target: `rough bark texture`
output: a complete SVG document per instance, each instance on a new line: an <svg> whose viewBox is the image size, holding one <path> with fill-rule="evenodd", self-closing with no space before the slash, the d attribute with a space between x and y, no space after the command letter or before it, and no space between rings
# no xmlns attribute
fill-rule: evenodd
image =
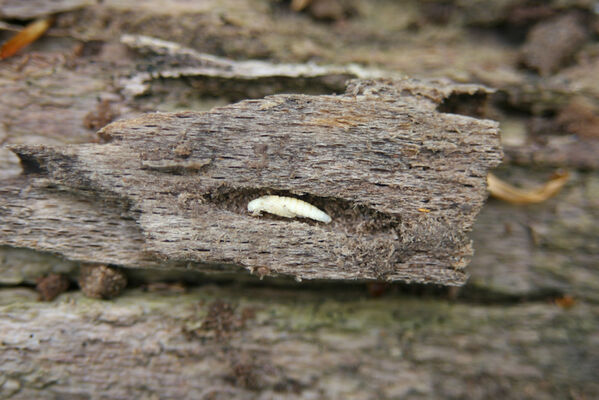
<svg viewBox="0 0 599 400"><path fill-rule="evenodd" d="M472 235L474 241L475 255L469 269L471 273L470 285L491 293L514 296L534 296L565 293L596 302L599 298L599 240L599 227L596 223L599 219L599 175L595 172L576 172L570 179L567 185L559 195L541 204L525 206L515 206L491 199L485 206L477 219ZM529 168L501 168L502 177L515 182L521 182L528 186L534 185ZM541 182L541 175L537 174L537 182Z"/></svg>
<svg viewBox="0 0 599 400"><path fill-rule="evenodd" d="M68 11L92 5L96 2L93 0L29 0L25 1L17 0L0 0L0 18L7 18L26 19L44 16L54 13Z"/></svg>
<svg viewBox="0 0 599 400"><path fill-rule="evenodd" d="M552 2L539 7L515 2L486 2L482 8L478 2L446 3L442 6L434 3L355 2L358 12L338 26L314 22L309 15L290 13L279 7L265 7L269 2L232 3L221 1L217 7L186 8L184 18L202 19L204 24L187 25L176 2L167 7L153 4L139 8L136 3L108 2L60 16L58 25L51 30L49 38L32 47L31 52L4 61L0 69L1 107L0 141L4 143L78 143L96 140L93 130L116 117L127 118L149 110L208 109L215 104L224 104L230 98L257 97L280 90L309 90L310 84L302 88L290 81L256 79L227 85L237 90L228 98L230 90L218 91L203 78L166 79L158 77L152 81L148 95L137 98L124 98L119 94L121 78L134 76L136 71L151 68L152 59L131 53L118 41L123 33L141 33L172 39L201 51L211 51L241 58L252 57L257 48L268 49L272 59L297 62L309 57L332 62L363 61L392 70L399 69L419 75L449 75L460 79L479 80L498 89L491 116L501 121L507 161L524 167L518 179L523 186L534 186L548 177L551 171L529 166L582 168L588 177L580 181L575 177L563 193L548 204L560 204L562 199L573 199L575 206L569 214L537 213L540 206L525 207L525 218L535 219L556 238L571 238L587 247L555 247L563 259L585 257L591 279L582 278L587 295L593 293L593 271L598 252L587 244L595 242L596 235L585 221L597 217L597 204L593 201L577 202L580 182L587 182L585 198L594 199L597 162L596 103L599 98L599 60L593 56L593 42L586 41L575 58L575 63L541 80L517 69L518 46L507 47L492 39L496 26L521 30L559 15L570 7L582 12L584 28L596 32L598 24L584 10L592 11L592 3ZM554 278L547 280L547 271L532 261L518 262L522 267L505 274L505 255L513 253L535 255L537 260L554 260L547 247L533 240L512 240L509 229L499 237L489 232L502 228L498 221L519 209L492 203L485 208L479 229L475 236L486 236L477 245L479 259L471 270L480 288L502 293L524 295L556 290L579 294L581 286L570 280L572 264L565 263L552 272ZM42 254L5 248L0 250L0 279L2 283L35 282L36 278L54 270L76 272L76 264ZM20 14L10 14L11 19L43 15L49 11L35 3L5 1L0 4L3 12L18 4ZM0 150L1 176L14 176L20 172L17 158L4 147ZM483 29L473 42L466 32L470 25ZM62 11L71 8L71 1L49 3ZM562 220L573 212L585 216L574 223ZM224 96L218 99L202 98L204 94ZM301 25L302 37L298 42L297 24ZM385 19L384 15L401 15L401 18ZM519 221L523 233L532 231ZM71 37L91 39L80 43ZM17 268L26 259L28 268ZM264 35L262 30L277 33Z"/></svg>
<svg viewBox="0 0 599 400"><path fill-rule="evenodd" d="M99 141L95 131L114 120L137 117L143 112L206 110L236 101L278 93L331 94L344 92L344 78L375 70L430 79L442 76L496 88L487 108L479 109L477 96L449 96L438 109L500 121L506 161L495 175L527 189L548 179L555 168L566 168L572 178L556 197L538 205L511 206L492 199L484 206L472 233L475 251L469 282L457 294L460 304L449 304L429 287L389 285L387 291L404 293L404 298L387 295L375 301L362 295L365 288L267 277L261 282L245 273L231 274L232 265L160 264L164 268L123 269L131 285L142 285L148 291L125 290L125 295L107 303L65 293L53 303L34 303L38 295L30 289L6 288L5 285L34 285L38 278L54 273L69 275L74 286L80 264L48 252L6 246L0 248L0 398L599 398L595 371L599 369L597 352L597 293L599 293L599 15L594 0L511 1L312 0L313 5L293 13L287 0L0 0L0 29L18 29L18 21L60 12L46 36L0 65L0 144L66 145ZM54 241L52 237L23 244L119 261L122 254L148 267L158 267L153 255L136 253L145 239L135 221L122 212L122 201L91 201L73 188L51 187L29 174L25 181L14 177L21 173L18 158L6 148L0 149L1 196L14 206L15 199L28 195L21 216L36 229L61 232L60 221L53 219L50 206L78 226L82 235L76 241ZM332 74L233 77L204 61L272 61L274 69L314 62L322 66L356 63L363 67L326 68ZM162 46L156 40L123 40L123 35L145 35L172 42ZM182 282L197 285L207 280L218 286L192 289L184 295ZM211 269L230 273L208 276L193 272ZM370 285L372 295L381 295L381 284ZM110 253L120 237L122 253ZM139 82L140 96L127 83ZM0 30L0 42L14 33Z"/></svg>
<svg viewBox="0 0 599 400"><path fill-rule="evenodd" d="M536 399L575 398L596 398L599 394L596 377L599 355L596 338L599 311L596 306L579 305L566 310L549 303L510 304L487 306L389 296L374 301L351 289L309 291L258 288L240 291L228 286L198 288L185 294L132 291L112 303L88 299L79 294L63 294L55 303L35 303L29 294L10 291L2 293L20 304L0 306L0 373L3 377L1 394L12 399L94 398L99 399L156 398L167 399L253 399L258 398L321 399L524 398Z"/></svg>
<svg viewBox="0 0 599 400"><path fill-rule="evenodd" d="M436 111L436 107L450 95L485 93L482 87L404 80L400 81L354 81L343 96L272 96L263 100L247 101L203 113L153 114L107 126L99 134L110 143L64 147L20 146L12 148L20 157L26 172L38 175L44 185L70 188L75 203L78 192L120 203L114 213L123 214L138 233L130 233L115 225L108 237L114 242L104 253L113 257L94 256L100 246L71 239L82 236L80 218L65 218L51 209L60 230L22 225L24 211L32 205L31 212L44 209L30 201L27 193L2 211L4 225L0 243L62 253L67 258L128 266L143 266L145 254L166 261L242 265L251 270L261 267L272 273L312 279L373 279L462 284L471 248L467 233L486 196L485 179L488 169L498 164L501 156L496 123ZM265 194L289 195L303 199L327 212L333 219L332 224L247 215L247 202ZM131 247L140 253L129 259L121 245L122 235L142 239ZM88 218L83 226L99 233L93 239L106 246L102 226L91 226ZM117 221L100 217L101 224L113 224ZM73 255L66 248L75 246L80 256ZM95 200L91 208L103 208Z"/></svg>
<svg viewBox="0 0 599 400"><path fill-rule="evenodd" d="M237 95L241 99L249 97L244 89L250 81L255 88L250 97L261 97L257 91L259 86L263 86L264 94L281 91L283 86L294 87L298 91L301 87L302 92L330 91L344 91L346 81L350 78L370 78L400 76L391 72L363 68L356 65L342 66L319 66L313 63L291 64L275 64L263 61L236 61L198 52L175 43L150 37L135 35L123 35L119 40L130 48L135 49L146 56L145 65L138 65L136 73L120 79L119 84L125 93L131 96L137 96L148 93L151 82L160 79L178 79L184 77L199 77L205 79L196 81L194 86L206 93L226 93L227 97L233 98Z"/></svg>

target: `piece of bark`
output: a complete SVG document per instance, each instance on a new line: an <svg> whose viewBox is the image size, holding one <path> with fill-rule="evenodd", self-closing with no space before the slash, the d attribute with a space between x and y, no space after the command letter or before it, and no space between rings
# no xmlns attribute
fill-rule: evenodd
<svg viewBox="0 0 599 400"><path fill-rule="evenodd" d="M512 14L531 6L517 1L496 1L481 3L477 1L442 2L457 11L444 32L437 25L428 23L422 13L423 8L410 3L395 2L373 3L356 1L358 11L339 26L320 23L302 13L284 12L269 1L209 0L196 5L184 0L121 1L107 0L94 6L61 15L58 24L61 34L84 40L115 42L124 34L146 35L175 42L198 51L239 60L248 59L267 59L280 62L303 62L315 60L324 64L342 64L357 63L422 77L450 76L461 81L475 81L497 87L489 81L503 80L503 84L509 84L515 76L529 81L527 74L515 67L519 53L517 46L506 46L506 40L513 40L511 29L521 31L523 25L510 22ZM594 15L592 4L569 0L545 5L546 13L530 20L535 21L573 11ZM487 27L506 26L501 30L492 28L473 39L469 30L473 25ZM399 15L401 18L385 18L389 15Z"/></svg>
<svg viewBox="0 0 599 400"><path fill-rule="evenodd" d="M55 34L97 43L116 43L123 34L141 34L172 41L199 51L240 60L258 58L281 62L303 62L314 60L322 64L342 64L357 63L422 77L450 76L461 81L476 81L492 87L505 88L518 92L522 86L537 81L515 67L519 50L504 45L510 29L495 31L494 35L478 35L474 41L468 31L470 24L490 26L478 18L488 19L490 24L505 24L512 12L527 6L514 2L487 2L482 6L475 1L454 5L459 11L460 18L453 18L447 33L440 33L438 25L423 23L419 8L399 2L376 6L361 4L358 13L344 22L342 29L322 24L296 13L282 13L268 1L213 0L191 5L186 0L118 1L111 0L60 15ZM549 16L562 14L571 10L582 11L592 20L593 12L592 5L570 1L545 5ZM552 101L539 88L537 97ZM403 18L381 18L381 15L401 15ZM594 59L592 49L586 59ZM575 87L581 87L572 81Z"/></svg>
<svg viewBox="0 0 599 400"><path fill-rule="evenodd" d="M301 87L308 91L328 93L344 90L346 81L351 78L359 78L363 79L384 77L388 78L399 77L399 74L372 69L363 68L356 65L340 66L321 66L314 64L277 64L260 60L237 61L198 52L193 49L184 47L179 44L146 36L134 35L122 35L121 42L145 55L143 62L137 65L137 71L130 76L123 77L118 81L125 94L134 96L143 95L149 90L151 81L161 79L176 79L184 77L202 77L207 79L201 83L197 80L193 86L202 92L211 94L226 93L230 99L239 88L251 84L256 92L261 81L264 88L260 97L275 92L274 85L283 85ZM246 93L241 93L240 98L248 97Z"/></svg>
<svg viewBox="0 0 599 400"><path fill-rule="evenodd" d="M0 18L13 19L29 19L60 12L70 11L97 3L95 0L29 0L25 1L19 0L0 0Z"/></svg>
<svg viewBox="0 0 599 400"><path fill-rule="evenodd" d="M510 2L486 2L483 7L475 1L457 9L447 27L422 23L412 7L403 3L360 3L360 12L343 22L343 26L325 25L296 14L278 12L278 7L263 7L265 3L234 1L196 4L163 0L151 3L105 1L90 8L62 14L57 28L53 28L46 39L24 54L4 61L0 70L0 116L0 141L4 143L77 143L95 139L95 133L84 126L83 121L107 98L125 119L134 114L122 109L157 110L206 109L210 107L192 78L153 80L148 95L123 102L118 93L117 77L131 75L137 68L152 67L143 54L132 55L116 42L123 33L142 33L176 41L197 50L242 59L265 53L273 60L296 62L309 58L321 63L341 63L354 61L425 76L450 75L462 80L476 80L498 88L510 96L508 109L535 115L559 113L570 104L573 96L596 102L599 97L599 62L591 48L582 48L578 56L580 64L565 68L548 79L530 79L529 75L515 69L517 47L504 45L507 30L494 30L491 36L477 35L474 41L461 24L487 26L507 21L508 16L528 6ZM548 279L542 263L520 262L524 285L520 285L503 257L507 253L528 254L529 240L513 240L509 246L489 233L476 255L490 254L470 270L492 278L475 281L478 289L525 295L551 290L579 293L593 293L593 279ZM510 147L506 149L508 160L526 167L542 165L596 170L594 141L581 142L571 137L550 137L545 145L541 142L521 149ZM7 284L34 283L36 278L55 270L59 272L74 271L77 264L51 255L18 248L0 248L0 281ZM536 21L577 8L592 16L592 6L569 1L549 4L528 21ZM552 231L552 237L591 243L596 239L577 218L577 224L564 231L559 229ZM563 214L535 213L544 206L526 207L525 217L556 228L567 223ZM494 201L487 205L492 211L480 221L493 224L500 219L510 219L511 208L494 211L501 204ZM552 171L532 169L523 185L536 185L546 180ZM249 80L247 85L236 85L236 97L262 95L266 86L262 85L255 92ZM0 168L0 174L16 175L20 168L13 161L17 157L3 148L0 157L11 156L10 163ZM568 277L573 264L553 262L554 276ZM575 202L574 214L594 216L590 203ZM575 178L563 192L569 198L585 188ZM535 246L536 259L555 259L547 247ZM89 225L85 235L94 246L99 245L98 236ZM577 251L561 248L560 259L577 258ZM70 37L92 40L81 45ZM401 18L381 19L383 15L401 15ZM30 6L36 3L19 1L20 6ZM273 90L289 90L277 84ZM585 256L590 264L592 254Z"/></svg>
<svg viewBox="0 0 599 400"><path fill-rule="evenodd" d="M21 298L20 304L0 306L0 397L15 399L96 398L124 399L137 398L194 398L239 399L272 398L301 399L326 398L361 399L431 398L504 399L507 393L536 399L595 398L599 395L596 374L599 352L595 344L599 313L598 307L579 303L566 310L552 302L496 305L455 304L433 299L426 300L387 295L379 299L367 299L363 293L346 288L324 291L209 286L184 293L126 291L124 295L110 302L87 299L81 293L64 294L51 304L23 300L24 295L14 289L0 289L0 300Z"/></svg>
<svg viewBox="0 0 599 400"><path fill-rule="evenodd" d="M243 102L204 113L152 114L130 121L113 123L99 133L109 143L61 147L33 146L13 146L27 172L39 174L53 184L115 201L140 228L144 253L165 261L242 265L251 270L264 266L270 273L313 279L377 279L462 284L471 248L467 234L486 196L485 179L488 168L498 165L501 155L495 122L439 112L434 109L450 95L484 93L484 87L403 80L399 81L354 81L343 96L274 96L261 100ZM305 199L327 212L334 220L329 225L270 217L255 218L246 213L247 201L267 193L289 195ZM19 244L19 235L30 236L29 230L14 226L3 231L1 243ZM50 230L40 235L60 236ZM116 264L129 266L128 258Z"/></svg>
<svg viewBox="0 0 599 400"><path fill-rule="evenodd" d="M141 37L125 36L124 43L92 43L82 44L72 41L53 43L52 50L25 55L4 60L0 73L0 89L4 95L0 99L0 144L26 143L49 144L97 142L96 130L117 118L131 118L145 111L172 111L192 109L203 110L212 108L215 100L205 99L214 95L222 105L235 99L253 98L283 92L299 92L326 94L344 91L346 79L381 75L380 71L352 66L321 66L313 64L278 64L261 61L238 62L197 52L174 43ZM124 94L147 94L143 97L130 98ZM137 53L130 52L128 48L136 49ZM59 82L70 82L66 86Z"/></svg>
<svg viewBox="0 0 599 400"><path fill-rule="evenodd" d="M569 62L572 61L573 56L582 45L586 39L588 34L585 24L581 15L575 14L567 14L541 23L532 28L528 35L526 42L522 48L522 62L527 66L538 71L543 76L548 76L560 69Z"/></svg>

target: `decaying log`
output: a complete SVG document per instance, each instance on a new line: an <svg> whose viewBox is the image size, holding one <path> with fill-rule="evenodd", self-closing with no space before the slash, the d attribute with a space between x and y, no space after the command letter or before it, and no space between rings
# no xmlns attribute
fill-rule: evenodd
<svg viewBox="0 0 599 400"><path fill-rule="evenodd" d="M574 175L562 194L545 205L532 206L521 209L494 201L486 205L474 232L476 254L473 267L469 270L478 289L504 294L524 296L547 292L558 292L593 298L599 287L592 272L598 252L591 247L597 235L584 220L593 221L597 212L595 174L590 170L588 177L580 180ZM174 80L169 81L169 98L164 97L155 90L161 79L153 81L151 95L142 98L122 99L115 91L120 88L115 77L132 76L133 64L149 65L145 58L135 59L121 49L117 52L120 60L115 64L114 47L100 54L75 57L69 44L63 52L51 51L7 59L0 70L1 88L6 95L0 97L0 106L3 123L0 127L0 140L6 144L31 143L55 144L87 142L96 138L95 133L84 125L88 115L102 115L107 109L125 119L136 116L151 103L170 109L177 109L176 102L186 102L177 95L188 89ZM526 146L525 127L521 126L516 134L517 141L506 147L507 159L522 165L519 182L526 187L536 185L549 177L550 171L525 167L535 165L594 168L598 160L593 155L597 141L577 140L573 137L555 136L543 143ZM93 262L100 253L104 261L113 264L128 258L132 265L158 267L157 262L149 257L136 253L140 248L136 238L140 235L133 221L125 222L121 215L107 213L102 219L119 221L117 226L99 222L101 229L94 229L94 224L81 224L82 234L78 241L69 245L68 250L78 260ZM0 247L0 280L1 284L35 283L37 278L48 273L76 273L77 263L21 249ZM65 217L72 222L98 219L109 209L83 211L82 207L96 206L92 202L59 195L47 197L44 187L38 188L18 179L3 182L2 197L15 202L24 187L29 187L30 202L23 209L35 209L38 205L53 204L58 210L69 210ZM18 158L4 147L0 152L0 177L13 177L19 174ZM532 231L552 238L551 242L567 240L586 244L584 248L580 246L547 246L532 240ZM123 224L132 224L124 231L134 234L115 240L107 240L100 234ZM556 214L551 210L566 201L583 217L568 221L565 214ZM259 93L267 92L258 81L249 81L243 86L249 95L259 86ZM45 219L36 221L50 229L60 229L60 220ZM512 137L512 123L502 125L502 136ZM455 96L458 104L466 104L474 96ZM69 240L65 237L61 244L46 248L50 251L59 247L64 251ZM78 83L64 88L57 86L61 80ZM555 92L566 93L568 88L555 84ZM22 238L21 246L33 246L40 241L34 240L29 244ZM531 229L527 221L543 227L541 231ZM37 215L33 210L23 216ZM115 243L122 244L117 253ZM576 82L576 76L570 76L571 81ZM582 262L568 263L579 258Z"/></svg>
<svg viewBox="0 0 599 400"><path fill-rule="evenodd" d="M516 397L540 399L573 398L596 398L599 394L596 375L599 350L596 344L596 328L599 323L598 306L577 304L567 310L551 303L506 304L498 305L452 304L445 301L386 296L380 299L368 299L354 289L298 290L207 286L184 293L127 291L125 295L109 302L84 298L80 293L65 293L52 303L35 302L36 295L20 289L0 289L0 303L19 301L18 305L0 305L0 397L15 399L93 398L236 399L275 398L298 399L406 399L441 398L494 399Z"/></svg>
<svg viewBox="0 0 599 400"><path fill-rule="evenodd" d="M292 275L300 279L377 279L462 284L471 247L467 234L486 196L485 179L488 169L498 164L501 156L496 122L436 111L440 103L451 95L484 93L484 87L402 80L398 81L354 81L343 96L280 95L219 108L206 113L155 114L111 124L99 133L109 143L68 146L12 146L38 186L66 188L67 196L95 199L83 208L104 208L97 198L111 201L139 232L139 255L106 261L92 238L80 231L79 223L51 212L64 229L46 228L30 229L21 214L27 208L29 190L20 191L13 205L3 208L2 217L8 222L1 232L0 243L60 253L74 260L95 258L95 262L140 267L139 256L174 262L242 265L251 270L264 267L268 274ZM289 220L271 216L253 217L246 212L247 201L265 194L289 195L304 199L328 213L334 220L329 225L303 220ZM107 254L122 253L119 233ZM102 243L103 227L93 226ZM77 247L76 255L61 246ZM116 221L106 220L101 224L112 224Z"/></svg>
<svg viewBox="0 0 599 400"><path fill-rule="evenodd" d="M23 176L16 156L5 147L0 149L0 233L10 244L0 247L0 398L332 398L589 399L599 397L597 338L599 202L598 149L599 60L597 52L598 15L593 1L564 0L533 4L528 1L410 1L312 0L326 7L342 7L340 12L291 11L289 1L265 0L150 0L141 2L130 0L0 0L0 29L18 30L23 20L59 12L54 25L40 41L0 64L0 145L25 145L30 158L63 155L66 162L51 170L37 170L32 162ZM460 82L477 82L497 89L484 109L478 106L487 93L462 91L467 86L435 84L438 94L429 91L415 103L430 101L431 111L487 117L500 122L507 164L493 174L526 190L547 180L556 168L567 168L571 178L558 196L536 205L514 206L492 199L485 204L471 232L476 253L468 270L472 278L461 290L443 289L460 299L456 305L441 299L436 288L371 283L369 293L383 298L367 298L363 284L308 282L269 276L261 282L231 264L199 263L185 259L164 260L181 249L161 245L155 250L158 217L123 188L107 191L110 182L96 156L126 143L120 136L108 144L85 147L103 151L81 158L81 148L63 145L98 141L96 130L115 120L128 120L148 111L208 110L227 103L285 92L318 95L344 93L344 79L373 68L423 78L450 77ZM65 293L52 303L39 304L34 290L4 285L34 285L44 274L68 274L73 290L81 260L135 266L122 270L130 284L122 296L110 301L89 300L80 293ZM155 212L192 212L209 207L259 223L294 224L346 234L349 217L362 218L369 207L359 207L329 225L264 216L257 220L243 213L243 192L236 203L219 190L209 200L184 187L154 197L164 203L185 190L193 197L176 199ZM129 152L139 161L134 171L159 183L170 178L183 183L229 161L206 159L206 166L188 163L199 155L176 146L138 157L139 141ZM561 40L535 41L528 33L569 12L581 16L566 31L588 30L590 34L577 42L576 53ZM521 53L531 48L548 57L534 67L551 74L543 77L521 65ZM248 149L267 154L239 170L255 171L274 155L272 146ZM308 191L306 196L325 209L327 203L352 205ZM351 135L364 126L351 127L344 115L334 120ZM66 165L75 165L72 176L87 171L88 182L70 180ZM157 163L157 157L172 150L182 156ZM406 102L422 82L404 92L399 102ZM275 74L262 76L251 65L264 67ZM366 224L366 236L383 235ZM149 35L172 43L139 37L122 35ZM326 66L358 63L363 68ZM257 267L255 275L277 272ZM208 276L196 271L230 271ZM0 41L13 34L0 31Z"/></svg>
<svg viewBox="0 0 599 400"><path fill-rule="evenodd" d="M95 132L85 125L91 115L95 127L111 120L94 116L113 115L128 119L146 110L210 109L215 100L200 97L205 94L218 95L215 89L193 79L153 79L148 95L132 99L122 99L118 78L132 76L145 68L156 68L146 56L148 49L142 47L139 54L131 54L118 42L123 34L139 33L172 40L201 52L209 52L242 60L267 55L273 60L296 62L313 59L321 63L361 62L390 70L399 70L421 76L452 76L462 80L476 80L499 89L499 94L507 95L508 110L496 109L493 118L501 121L502 134L506 134L515 119L523 136L516 146L506 147L507 160L522 166L526 178L519 181L525 186L534 186L547 179L552 170L535 168L540 165L590 169L588 179L573 179L561 195L546 205L530 206L522 210L493 201L487 205L474 235L477 258L470 271L478 289L518 295L557 291L586 296L597 292L592 266L597 263L597 251L592 248L596 235L586 221L596 219L598 205L592 200L578 201L581 189L588 199L596 198L595 172L597 165L597 140L581 140L581 136L565 136L560 124L544 116L555 114L558 118L572 103L571 99L583 97L592 105L598 97L599 65L592 46L583 47L579 54L580 63L567 67L550 77L539 79L516 68L517 46L505 47L504 42L477 37L474 43L466 33L469 25L483 27L505 24L531 23L562 14L566 10L592 10L592 5L571 1L534 7L516 2L486 2L482 8L477 2L451 2L440 8L436 4L414 7L392 2L360 4L359 12L343 22L343 29L317 22L303 14L281 12L282 8L268 6L269 1L245 2L220 0L191 7L188 2L158 0L152 2L106 1L84 9L61 14L42 45L4 61L0 70L0 123L0 142L57 144L95 141ZM0 280L3 284L34 283L37 277L50 272L76 271L77 263L24 249L1 247L0 252ZM85 1L66 0L47 2L0 1L0 14L15 19L37 17L89 3ZM267 78L227 85L236 89L234 98L255 97L291 88ZM544 130L538 141L529 136L527 117L509 115L511 109L543 116L552 134L549 138ZM4 148L0 152L0 177L17 175L19 169L14 155ZM586 246L548 245L531 239L540 234L551 237L550 243L575 241ZM448 11L450 35L437 24L436 11ZM552 212L566 199L575 201L567 213ZM227 104L228 91L221 91L217 104ZM505 263L519 255L518 268L510 268ZM512 220L512 212L520 216L517 221L504 224L499 221ZM524 220L543 227L532 231ZM382 14L403 17L380 20ZM340 82L338 78L322 78L326 82ZM585 119L572 115L578 125ZM597 125L588 120L587 131ZM566 262L583 258L583 264ZM585 217L566 220L572 214ZM310 84L301 91L312 91Z"/></svg>

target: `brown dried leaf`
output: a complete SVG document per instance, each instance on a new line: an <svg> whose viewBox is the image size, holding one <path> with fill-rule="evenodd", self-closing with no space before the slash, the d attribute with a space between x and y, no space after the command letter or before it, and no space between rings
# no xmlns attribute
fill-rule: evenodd
<svg viewBox="0 0 599 400"><path fill-rule="evenodd" d="M495 197L513 204L522 205L540 203L556 195L563 187L569 178L568 172L557 172L555 176L543 185L539 187L531 189L521 189L513 186L501 180L494 175L490 173L487 176L488 189L491 195Z"/></svg>
<svg viewBox="0 0 599 400"><path fill-rule="evenodd" d="M53 21L53 17L36 20L29 24L18 33L2 45L0 49L0 60L7 58L13 55L21 49L29 45L41 36L51 25Z"/></svg>

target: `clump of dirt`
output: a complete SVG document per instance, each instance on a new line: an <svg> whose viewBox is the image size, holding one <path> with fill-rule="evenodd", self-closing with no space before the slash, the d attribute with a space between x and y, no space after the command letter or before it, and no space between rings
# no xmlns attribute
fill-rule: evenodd
<svg viewBox="0 0 599 400"><path fill-rule="evenodd" d="M245 354L231 360L230 364L231 372L231 379L235 384L237 386L252 390L257 390L261 389L265 386L262 377L262 371L263 367L256 359L256 357L249 357Z"/></svg>
<svg viewBox="0 0 599 400"><path fill-rule="evenodd" d="M330 21L339 21L354 16L357 12L357 8L355 4L355 0L293 0L291 3L291 8L295 11L301 11L305 9L311 17L317 20Z"/></svg>
<svg viewBox="0 0 599 400"><path fill-rule="evenodd" d="M124 290L127 285L127 279L124 273L118 269L103 265L87 265L81 267L78 282L83 293L88 297L100 299L110 299L116 297Z"/></svg>
<svg viewBox="0 0 599 400"><path fill-rule="evenodd" d="M68 277L62 274L50 274L46 276L39 278L36 283L36 290L39 294L40 301L50 301L54 300L57 296L69 289L70 283Z"/></svg>
<svg viewBox="0 0 599 400"><path fill-rule="evenodd" d="M305 389L304 385L300 382L286 375L284 371L274 365L270 358L273 355L268 352L242 351L231 354L229 359L230 375L227 377L235 386L250 390L258 391L263 390L271 390L281 393L293 393L298 394Z"/></svg>

